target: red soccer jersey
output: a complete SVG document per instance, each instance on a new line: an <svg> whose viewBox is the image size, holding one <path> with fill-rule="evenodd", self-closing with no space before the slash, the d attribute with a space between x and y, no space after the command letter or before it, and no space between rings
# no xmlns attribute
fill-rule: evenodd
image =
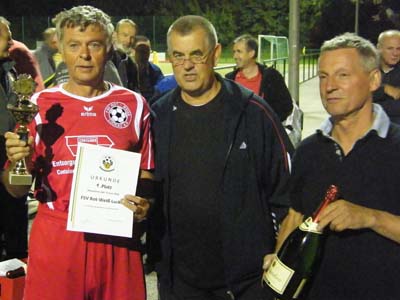
<svg viewBox="0 0 400 300"><path fill-rule="evenodd" d="M69 93L60 86L45 90L32 96L32 102L36 103L41 110L30 125L30 131L35 140L35 149L33 157L36 179L35 196L42 202L47 202L49 208L67 212L69 203L73 172L78 142L93 144L141 153L141 169L147 170L154 168L152 140L150 129L150 112L146 101L138 94L122 87L111 85L109 90L102 95L90 98L82 97Z"/></svg>

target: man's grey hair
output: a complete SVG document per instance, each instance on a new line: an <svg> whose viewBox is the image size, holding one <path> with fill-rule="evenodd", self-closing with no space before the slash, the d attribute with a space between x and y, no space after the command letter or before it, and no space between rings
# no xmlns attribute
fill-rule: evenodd
<svg viewBox="0 0 400 300"><path fill-rule="evenodd" d="M135 28L136 31L138 31L138 27L136 23L133 20L129 19L122 19L118 21L115 28L115 30L118 34L119 28L122 24L128 24L134 28Z"/></svg>
<svg viewBox="0 0 400 300"><path fill-rule="evenodd" d="M369 72L379 67L379 57L378 52L376 48L370 41L363 38L353 33L344 33L324 42L320 50L322 54L327 51L342 49L356 49L361 59L361 63L364 69Z"/></svg>
<svg viewBox="0 0 400 300"><path fill-rule="evenodd" d="M6 25L8 27L10 27L10 23L5 17L1 16L0 17L0 23Z"/></svg>
<svg viewBox="0 0 400 300"><path fill-rule="evenodd" d="M217 43L218 43L218 39L217 34L215 28L211 22L205 18L201 16L193 15L188 15L179 18L173 22L173 23L169 28L167 34L167 39L168 51L172 50L171 49L170 40L170 35L174 32L182 36L185 36L190 34L197 29L201 29L205 31L207 38L208 45L210 49L214 49Z"/></svg>
<svg viewBox="0 0 400 300"><path fill-rule="evenodd" d="M378 42L377 44L378 48L382 46L383 40L388 37L395 37L400 38L400 31L398 30L388 30L381 33L380 34L378 38Z"/></svg>
<svg viewBox="0 0 400 300"><path fill-rule="evenodd" d="M57 33L56 28L52 27L48 27L50 28L45 29L42 34L43 36L43 40L45 41L53 37L53 35Z"/></svg>
<svg viewBox="0 0 400 300"><path fill-rule="evenodd" d="M78 26L82 32L90 25L95 25L99 26L103 29L106 34L107 38L107 49L110 49L112 42L112 34L114 30L114 27L111 22L111 18L105 13L101 10L97 8L87 5L73 7L69 10L65 10L57 14L53 19L53 23L55 24L57 32L57 37L60 42L60 46L62 47L62 43L64 31L63 28L72 28Z"/></svg>

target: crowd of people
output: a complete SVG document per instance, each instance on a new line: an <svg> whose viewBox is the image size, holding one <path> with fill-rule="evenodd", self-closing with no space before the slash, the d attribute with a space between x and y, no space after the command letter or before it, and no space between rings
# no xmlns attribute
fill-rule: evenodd
<svg viewBox="0 0 400 300"><path fill-rule="evenodd" d="M400 264L400 189L395 176L400 158L399 98L400 32L392 29L379 35L377 48L369 41L354 34L346 33L333 38L322 45L318 63L321 101L329 116L317 131L294 148L282 123L293 113L294 104L281 74L256 62L258 41L246 34L233 40L233 56L238 67L224 78L214 71L222 52L216 29L210 21L201 16L187 15L174 20L166 34L168 55L174 76L164 77L159 67L148 60L152 48L148 37L137 35L139 27L131 19L122 19L114 26L106 13L92 6L78 6L61 12L53 18L54 27L44 30L42 47L31 53L23 44L12 39L9 22L0 16L0 162L4 166L0 188L1 230L3 237L2 259L29 256L24 296L24 300L85 300L146 300L145 280L142 254L146 251L157 272L159 298L163 300L214 300L218 299L259 300L275 299L273 293L259 282L285 239L318 205L329 185L335 184L340 190L340 198L326 207L320 218L319 228L328 227L326 244L319 268L302 299L346 300L399 299L400 287L396 281ZM76 154L68 143L68 136L91 142L106 136L113 148L141 153L140 170L135 195L125 195L120 203L134 213L133 238L66 230L74 166L63 162L74 162ZM38 85L31 101L41 109L30 125L30 138L26 141L14 132L15 122L6 105L17 101L12 86L17 74L29 73ZM22 157L35 178L33 186L9 184L9 173ZM28 248L26 232L26 196L30 189L40 204L31 230ZM113 119L114 108L131 117ZM143 232L147 232L147 248L142 245Z"/></svg>

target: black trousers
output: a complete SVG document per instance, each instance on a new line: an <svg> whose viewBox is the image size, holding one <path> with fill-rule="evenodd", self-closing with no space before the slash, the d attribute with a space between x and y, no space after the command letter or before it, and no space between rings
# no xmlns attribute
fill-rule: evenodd
<svg viewBox="0 0 400 300"><path fill-rule="evenodd" d="M181 278L174 275L173 286L169 287L161 277L158 279L160 300L273 300L274 296L272 294L267 288L262 287L261 282L261 278L251 280L239 285L245 287L239 293L233 294L228 288L223 288L212 290L206 290L191 286Z"/></svg>
<svg viewBox="0 0 400 300"><path fill-rule="evenodd" d="M0 259L19 258L27 258L27 240L28 218L28 209L25 196L21 198L14 198L5 190L4 186L0 182L0 235L1 239L0 248ZM6 160L4 140L4 136L0 135L0 169L2 169Z"/></svg>

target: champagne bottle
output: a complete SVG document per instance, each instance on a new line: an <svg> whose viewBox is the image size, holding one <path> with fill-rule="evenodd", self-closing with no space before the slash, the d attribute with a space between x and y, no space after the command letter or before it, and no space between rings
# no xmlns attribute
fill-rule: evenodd
<svg viewBox="0 0 400 300"><path fill-rule="evenodd" d="M279 299L288 300L297 299L311 276L313 271L317 265L318 261L320 257L324 238L323 232L317 229L318 222L322 211L327 205L336 199L338 191L337 186L331 185L327 191L324 199L317 210L314 212L313 216L308 218L287 237L270 266L263 279L267 285L271 288Z"/></svg>

